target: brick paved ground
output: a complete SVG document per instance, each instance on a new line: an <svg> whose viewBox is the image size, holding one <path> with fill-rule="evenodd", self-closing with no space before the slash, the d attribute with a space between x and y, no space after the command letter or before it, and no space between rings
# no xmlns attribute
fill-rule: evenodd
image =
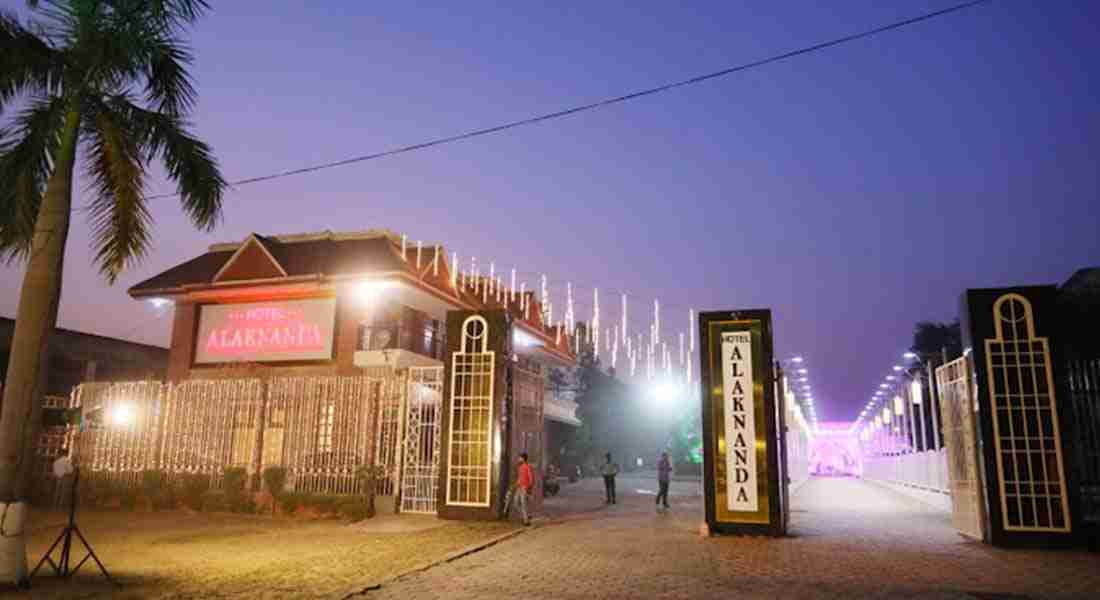
<svg viewBox="0 0 1100 600"><path fill-rule="evenodd" d="M652 505L655 484L649 479L620 478L620 504L604 508L598 479L566 487L560 497L547 502L543 522L524 535L445 565L407 577L368 594L372 598L553 598L593 600L601 598L917 598L1034 597L1100 598L1100 555L1072 552L1004 551L964 540L951 529L946 516L869 483L850 479L819 479L805 484L793 501L791 538L700 538L701 502L698 484L674 482L673 514L656 515Z"/></svg>

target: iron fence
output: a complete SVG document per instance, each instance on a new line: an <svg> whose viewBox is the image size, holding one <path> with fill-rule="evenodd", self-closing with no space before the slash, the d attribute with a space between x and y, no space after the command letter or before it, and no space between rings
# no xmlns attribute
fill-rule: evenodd
<svg viewBox="0 0 1100 600"><path fill-rule="evenodd" d="M1070 432L1074 455L1075 479L1078 485L1082 519L1093 525L1100 525L1100 359L1072 361L1067 364L1068 385L1070 393L1070 408L1073 420L1073 426Z"/></svg>

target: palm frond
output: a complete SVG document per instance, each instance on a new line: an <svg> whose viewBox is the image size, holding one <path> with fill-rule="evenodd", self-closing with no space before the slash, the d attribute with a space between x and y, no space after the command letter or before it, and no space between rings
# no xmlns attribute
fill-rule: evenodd
<svg viewBox="0 0 1100 600"><path fill-rule="evenodd" d="M194 105L196 93L187 67L192 61L192 54L187 46L173 39L165 37L156 40L151 44L149 56L145 69L145 94L149 102L161 112L175 116L187 114Z"/></svg>
<svg viewBox="0 0 1100 600"><path fill-rule="evenodd" d="M60 141L60 133L64 125L65 102L63 98L56 97L33 102L16 117L13 127L0 134L0 258L9 261L25 256L29 250L43 194Z"/></svg>
<svg viewBox="0 0 1100 600"><path fill-rule="evenodd" d="M134 130L143 134L142 144L149 157L162 159L170 179L176 183L184 210L196 226L208 231L214 228L220 218L224 191L227 185L209 146L187 131L185 122L177 116L146 110L134 104L129 98L119 95L110 100L113 111L126 115Z"/></svg>
<svg viewBox="0 0 1100 600"><path fill-rule="evenodd" d="M149 247L151 218L144 196L145 165L146 159L142 147L143 133L134 130L134 125L125 113L119 113L106 103L96 103L89 112L84 128L87 141L86 173L91 182L90 187L94 195L90 205L90 218L97 264L102 272L112 284L126 266L144 257Z"/></svg>
<svg viewBox="0 0 1100 600"><path fill-rule="evenodd" d="M173 28L193 23L209 9L209 4L204 0L137 0L144 3L148 9L150 15L159 20L165 25Z"/></svg>
<svg viewBox="0 0 1100 600"><path fill-rule="evenodd" d="M50 95L61 92L63 76L63 67L62 54L53 48L43 39L21 24L15 16L0 11L0 110L15 96L25 91L37 95Z"/></svg>

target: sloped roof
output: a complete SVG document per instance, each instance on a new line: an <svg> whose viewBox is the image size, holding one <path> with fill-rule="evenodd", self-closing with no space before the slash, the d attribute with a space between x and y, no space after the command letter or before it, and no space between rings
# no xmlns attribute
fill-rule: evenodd
<svg viewBox="0 0 1100 600"><path fill-rule="evenodd" d="M387 235L353 236L344 237L329 235L303 239L282 239L278 236L262 236L253 234L287 273L288 277L315 275L348 275L367 272L415 271L411 261L402 260L399 246ZM234 255L244 242L235 245L215 244L208 252L171 268L130 288L130 295L142 295L175 290L188 285L211 284L216 275ZM422 265L426 254L429 265L434 252L433 248L423 249Z"/></svg>
<svg viewBox="0 0 1100 600"><path fill-rule="evenodd" d="M402 273L418 285L460 306L476 309L503 309L508 311L520 327L540 337L548 351L567 360L573 360L572 339L563 326L542 322L542 308L533 291L526 291L522 297L517 293L510 299L501 284L499 293L487 294L484 288L491 281L486 277L463 276L458 286L451 286L451 268L446 253L441 246L424 246L419 250L407 244L405 258L401 255L401 238L386 230L374 230L362 233L331 233L266 236L252 234L242 242L212 245L206 253L177 265L131 287L128 291L133 298L184 293L191 289L215 285L215 278L238 253L241 248L253 240L258 241L290 278L331 277ZM231 283L247 284L250 280L235 273ZM270 283L279 279L259 276L254 281ZM436 265L436 252L441 253Z"/></svg>

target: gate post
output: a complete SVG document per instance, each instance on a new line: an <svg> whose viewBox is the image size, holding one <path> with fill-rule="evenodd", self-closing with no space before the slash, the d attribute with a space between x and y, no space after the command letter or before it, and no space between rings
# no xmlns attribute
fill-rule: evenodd
<svg viewBox="0 0 1100 600"><path fill-rule="evenodd" d="M1057 289L1054 285L1010 288L967 290L962 299L962 333L964 350L973 357L975 404L987 516L986 541L998 546L1064 546L1076 544L1080 526L1071 460L1065 432L1072 430L1060 401L1068 396L1057 352Z"/></svg>
<svg viewBox="0 0 1100 600"><path fill-rule="evenodd" d="M441 405L439 479L437 507L439 518L463 520L494 520L502 508L511 470L510 441L513 418L509 376L512 357L512 325L510 316L504 310L448 311L443 395Z"/></svg>

